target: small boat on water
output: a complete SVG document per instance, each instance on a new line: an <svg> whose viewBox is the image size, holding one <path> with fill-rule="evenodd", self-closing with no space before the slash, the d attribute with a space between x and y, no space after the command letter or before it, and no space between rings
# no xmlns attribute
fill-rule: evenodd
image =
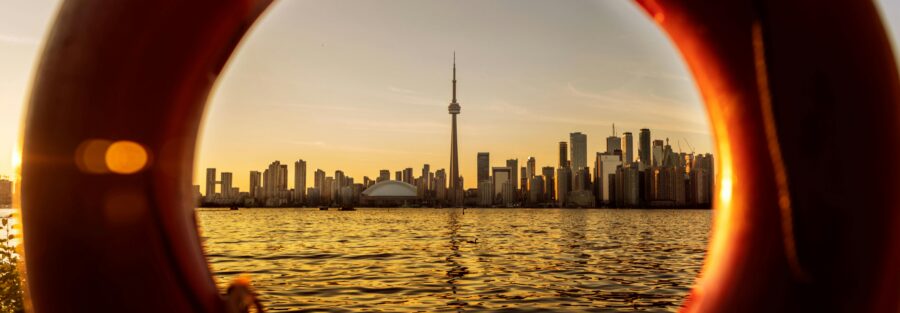
<svg viewBox="0 0 900 313"><path fill-rule="evenodd" d="M356 211L356 209L354 207L350 206L343 206L339 208L339 211Z"/></svg>
<svg viewBox="0 0 900 313"><path fill-rule="evenodd" d="M326 211L324 210L329 210L329 207L319 207L319 210Z"/></svg>
<svg viewBox="0 0 900 313"><path fill-rule="evenodd" d="M231 205L230 210L238 210L240 209L236 206L232 206Z"/></svg>

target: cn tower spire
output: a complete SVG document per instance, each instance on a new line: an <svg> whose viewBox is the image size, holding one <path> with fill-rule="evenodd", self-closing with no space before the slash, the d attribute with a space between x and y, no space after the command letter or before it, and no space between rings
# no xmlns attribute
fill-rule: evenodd
<svg viewBox="0 0 900 313"><path fill-rule="evenodd" d="M456 73L455 56L455 52L454 50L453 57L453 77L452 81L453 85L452 99L452 103L457 103L456 90L456 81L457 83L456 77Z"/></svg>

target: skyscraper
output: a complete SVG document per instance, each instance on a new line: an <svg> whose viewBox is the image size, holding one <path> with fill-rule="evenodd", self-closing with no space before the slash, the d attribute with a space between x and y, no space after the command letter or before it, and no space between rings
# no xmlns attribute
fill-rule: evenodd
<svg viewBox="0 0 900 313"><path fill-rule="evenodd" d="M301 203L305 201L306 183L306 162L301 159L294 162L294 203Z"/></svg>
<svg viewBox="0 0 900 313"><path fill-rule="evenodd" d="M477 155L477 179L479 184L484 181L489 179L490 172L490 157L488 152L479 152Z"/></svg>
<svg viewBox="0 0 900 313"><path fill-rule="evenodd" d="M574 173L581 169L587 167L587 136L579 132L570 133L570 146L571 166Z"/></svg>
<svg viewBox="0 0 900 313"><path fill-rule="evenodd" d="M461 110L459 103L457 102L456 91L456 77L455 54L454 51L453 64L452 95L452 100L448 108L448 113L452 116L451 139L450 185L449 194L449 203L454 206L459 204L458 202L462 192L462 188L459 177L458 158L457 126L456 119Z"/></svg>
<svg viewBox="0 0 900 313"><path fill-rule="evenodd" d="M261 172L257 171L250 171L250 180L249 189L250 187L249 193L251 198L255 199L259 198L262 189Z"/></svg>
<svg viewBox="0 0 900 313"><path fill-rule="evenodd" d="M563 141L562 141L560 142L559 143L559 167L567 167L569 166L568 157L568 147L567 142Z"/></svg>
<svg viewBox="0 0 900 313"><path fill-rule="evenodd" d="M633 162L633 138L631 132L623 132L622 142L623 148L622 146L624 160L624 164L629 165Z"/></svg>
<svg viewBox="0 0 900 313"><path fill-rule="evenodd" d="M536 161L534 157L529 157L526 164L526 174L529 181L529 187L530 185L530 180L534 178L536 175Z"/></svg>
<svg viewBox="0 0 900 313"><path fill-rule="evenodd" d="M513 169L506 167L492 167L492 175L493 199L496 199L498 195L502 195L504 186L510 184L512 175Z"/></svg>
<svg viewBox="0 0 900 313"><path fill-rule="evenodd" d="M425 190L430 190L431 188L430 179L431 173L429 164L424 164L422 169L422 173L421 180L423 180L423 185Z"/></svg>
<svg viewBox="0 0 900 313"><path fill-rule="evenodd" d="M617 134L615 128L614 123L612 127L612 135L606 138L606 154L613 154L617 150L622 150L621 139Z"/></svg>
<svg viewBox="0 0 900 313"><path fill-rule="evenodd" d="M648 168L651 164L651 137L650 130L646 128L640 129L639 142L639 157L641 165Z"/></svg>
<svg viewBox="0 0 900 313"><path fill-rule="evenodd" d="M654 140L652 143L652 166L661 166L664 158L664 140Z"/></svg>
<svg viewBox="0 0 900 313"><path fill-rule="evenodd" d="M518 190L519 181L518 168L518 159L510 159L506 161L506 167L509 167L511 170L511 174L512 176L510 182L511 188L512 188L514 192Z"/></svg>
<svg viewBox="0 0 900 313"><path fill-rule="evenodd" d="M204 196L210 199L215 195L216 179L216 168L207 168L206 175L206 182L205 186L206 188L206 192Z"/></svg>
<svg viewBox="0 0 900 313"><path fill-rule="evenodd" d="M555 169L552 167L548 166L542 168L542 176L544 177L545 189L545 198L548 202L552 201L556 199L555 184L555 173L554 175Z"/></svg>
<svg viewBox="0 0 900 313"><path fill-rule="evenodd" d="M232 197L231 193L233 184L232 177L233 177L232 173L228 172L221 172L221 177L220 184L222 197L227 198Z"/></svg>

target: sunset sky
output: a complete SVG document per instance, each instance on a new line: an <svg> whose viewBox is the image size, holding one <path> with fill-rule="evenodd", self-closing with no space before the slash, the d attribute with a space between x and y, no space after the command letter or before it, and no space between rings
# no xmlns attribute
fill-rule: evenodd
<svg viewBox="0 0 900 313"><path fill-rule="evenodd" d="M503 166L506 159L518 158L521 167L529 156L535 156L538 166L556 166L558 141L567 141L570 131L587 133L589 163L597 151L603 151L613 123L620 134L649 127L655 140L669 138L674 149L689 152L688 141L698 153L713 152L714 148L705 111L689 72L669 40L633 2L606 0L583 1L479 0L450 1L424 0L370 1L338 0L289 0L276 2L249 33L226 68L211 97L198 149L196 184L203 185L205 167L234 173L235 186L247 191L249 170L262 170L274 159L291 165L296 159L306 159L309 183L317 167L332 175L338 168L360 181L365 174L374 178L382 168L397 171L410 166L418 174L426 162L435 170L449 167L450 117L446 110L451 96L451 64L453 50L457 55L460 113L459 118L460 166L467 187L474 187L476 152L490 152L492 166ZM17 141L23 109L42 42L59 2L39 0L0 1L0 175L12 175L12 156ZM900 42L900 0L884 0L879 3L893 31L894 43ZM290 165L291 188L294 173Z"/></svg>

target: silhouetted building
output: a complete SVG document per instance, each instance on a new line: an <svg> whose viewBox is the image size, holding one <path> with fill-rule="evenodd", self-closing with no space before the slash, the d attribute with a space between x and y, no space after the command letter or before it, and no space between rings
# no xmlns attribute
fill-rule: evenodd
<svg viewBox="0 0 900 313"><path fill-rule="evenodd" d="M479 184L484 181L489 179L490 173L490 157L488 152L479 152L477 155L477 181Z"/></svg>
<svg viewBox="0 0 900 313"><path fill-rule="evenodd" d="M506 167L510 168L511 172L511 176L510 183L513 189L513 192L516 193L518 189L519 180L518 163L518 159L510 159L506 161Z"/></svg>
<svg viewBox="0 0 900 313"><path fill-rule="evenodd" d="M629 166L633 161L633 138L631 132L625 132L622 137L623 163Z"/></svg>
<svg viewBox="0 0 900 313"><path fill-rule="evenodd" d="M587 136L579 132L570 133L570 147L571 165L573 172L587 167Z"/></svg>
<svg viewBox="0 0 900 313"><path fill-rule="evenodd" d="M493 195L492 193L493 199L497 199L502 196L504 185L512 183L512 175L513 169L506 167L492 167L492 177Z"/></svg>
<svg viewBox="0 0 900 313"><path fill-rule="evenodd" d="M544 178L544 191L545 195L544 197L546 202L552 202L556 199L555 180L555 171L553 167L546 166L548 167L542 167L542 175Z"/></svg>
<svg viewBox="0 0 900 313"><path fill-rule="evenodd" d="M571 169L568 167L561 167L557 169L557 202L561 208L567 206L568 195L571 190L571 184L570 186L572 180L571 175Z"/></svg>
<svg viewBox="0 0 900 313"><path fill-rule="evenodd" d="M614 194L610 193L611 184L609 184L610 178L615 176L617 168L623 165L621 159L621 155L613 154L605 154L597 153L595 165L595 185L594 190L596 190L595 194L597 198L598 204L605 205L611 204Z"/></svg>
<svg viewBox="0 0 900 313"><path fill-rule="evenodd" d="M13 186L13 182L7 178L3 177L0 177L0 205L11 205L12 203ZM199 186L196 186L197 192L199 192Z"/></svg>
<svg viewBox="0 0 900 313"><path fill-rule="evenodd" d="M568 154L568 147L567 142L563 141L562 141L560 142L559 143L559 167L568 167L569 165L569 161L567 156Z"/></svg>
<svg viewBox="0 0 900 313"><path fill-rule="evenodd" d="M205 185L206 191L205 196L208 200L206 201L211 201L214 197L216 193L216 186L217 182L216 177L216 168L207 168L206 173L206 178Z"/></svg>
<svg viewBox="0 0 900 313"><path fill-rule="evenodd" d="M613 154L617 150L622 150L621 139L617 134L615 129L615 125L613 123L612 128L612 135L606 138L606 153Z"/></svg>
<svg viewBox="0 0 900 313"><path fill-rule="evenodd" d="M259 199L263 197L261 195L262 191L262 173L258 171L250 171L249 188L250 188L249 192L249 196L253 199Z"/></svg>
<svg viewBox="0 0 900 313"><path fill-rule="evenodd" d="M304 203L306 195L306 162L301 159L294 162L294 192L293 203Z"/></svg>
<svg viewBox="0 0 900 313"><path fill-rule="evenodd" d="M385 169L379 171L379 176L376 180L376 182L379 182L386 181L390 180L390 171Z"/></svg>
<svg viewBox="0 0 900 313"><path fill-rule="evenodd" d="M651 149L651 137L650 130L646 128L640 129L639 140L639 154L640 162L644 168L649 167L651 162L651 155L650 157Z"/></svg>
<svg viewBox="0 0 900 313"><path fill-rule="evenodd" d="M233 197L232 193L233 183L233 177L232 173L228 172L223 172L219 175L221 175L221 182L220 180L222 198L229 199Z"/></svg>

